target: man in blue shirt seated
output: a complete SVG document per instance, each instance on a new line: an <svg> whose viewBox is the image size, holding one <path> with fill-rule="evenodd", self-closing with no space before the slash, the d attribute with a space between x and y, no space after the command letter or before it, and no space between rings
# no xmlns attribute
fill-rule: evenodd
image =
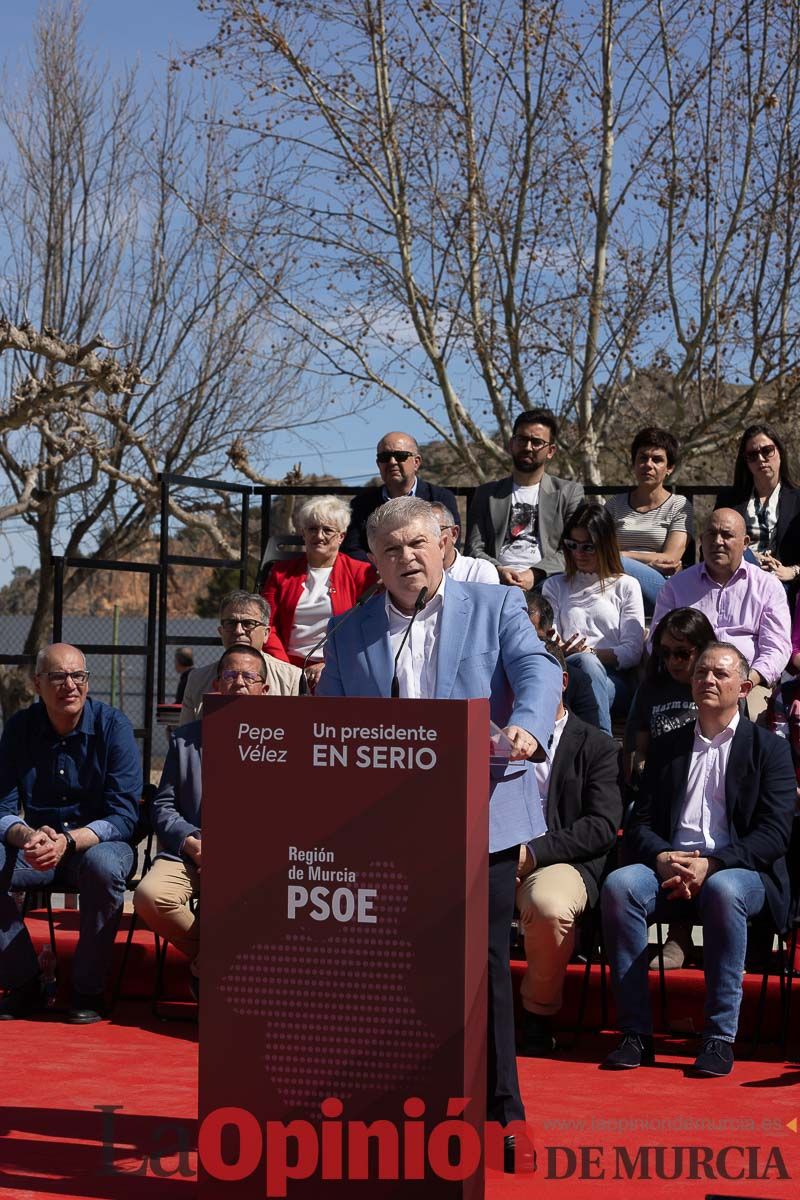
<svg viewBox="0 0 800 1200"><path fill-rule="evenodd" d="M131 724L121 712L88 696L88 673L83 653L69 644L57 643L40 651L33 682L40 701L11 717L0 740L0 985L8 990L0 1005L0 1020L30 1016L43 1006L38 958L10 890L55 884L80 892L80 935L72 969L72 999L66 1020L79 1025L101 1020L105 1012L104 991L110 969L114 941L123 908L126 881L135 864L132 845L142 787L141 761Z"/></svg>

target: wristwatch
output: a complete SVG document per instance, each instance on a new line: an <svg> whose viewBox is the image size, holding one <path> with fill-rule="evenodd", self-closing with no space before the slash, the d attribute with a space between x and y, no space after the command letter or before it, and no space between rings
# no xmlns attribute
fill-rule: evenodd
<svg viewBox="0 0 800 1200"><path fill-rule="evenodd" d="M70 833L66 830L61 830L62 834L66 841L66 848L63 857L66 858L73 854L76 850L76 844L74 839Z"/></svg>

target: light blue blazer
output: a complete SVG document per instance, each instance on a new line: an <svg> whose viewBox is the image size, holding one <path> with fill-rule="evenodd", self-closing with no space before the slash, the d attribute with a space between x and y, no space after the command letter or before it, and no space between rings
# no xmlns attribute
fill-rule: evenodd
<svg viewBox="0 0 800 1200"><path fill-rule="evenodd" d="M561 692L562 674L559 665L546 651L531 625L521 589L490 584L464 583L447 578L440 622L435 699L489 698L492 721L501 727L514 724L528 730L546 750L549 745ZM316 693L327 696L389 697L393 670L385 596L377 595L345 621L333 619L325 652L325 666ZM541 832L541 811L533 768L522 764L511 764L503 780L493 780L490 810L490 852L495 852L529 840Z"/></svg>

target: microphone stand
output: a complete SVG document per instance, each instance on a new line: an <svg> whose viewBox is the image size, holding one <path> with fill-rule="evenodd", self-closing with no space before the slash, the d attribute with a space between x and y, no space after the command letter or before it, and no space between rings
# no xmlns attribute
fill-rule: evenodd
<svg viewBox="0 0 800 1200"><path fill-rule="evenodd" d="M390 693L392 698L399 698L399 681L397 673L398 661L410 635L411 629L416 618L419 613L424 607L428 598L428 588L424 585L420 590L414 605L414 611L409 621L396 656L394 660L393 674Z"/></svg>

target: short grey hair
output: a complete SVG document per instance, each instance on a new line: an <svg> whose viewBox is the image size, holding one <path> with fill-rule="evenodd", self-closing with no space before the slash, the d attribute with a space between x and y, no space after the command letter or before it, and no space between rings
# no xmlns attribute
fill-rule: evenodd
<svg viewBox="0 0 800 1200"><path fill-rule="evenodd" d="M268 602L259 594L238 589L225 594L220 601L219 618L221 622L225 610L234 605L240 606L257 607L262 620L268 626L270 622L271 611Z"/></svg>
<svg viewBox="0 0 800 1200"><path fill-rule="evenodd" d="M712 651L723 651L731 654L736 658L740 676L742 680L748 680L750 669L750 665L745 655L740 651L738 647L731 643L719 641L711 641L704 646L698 655L695 664L695 670L697 669L697 665L706 654Z"/></svg>
<svg viewBox="0 0 800 1200"><path fill-rule="evenodd" d="M38 650L36 658L34 672L36 675L41 674L47 670L52 650L55 645L68 646L70 645L66 643L52 643ZM80 654L84 664L84 670L86 667L86 657L77 647L69 646L77 653Z"/></svg>
<svg viewBox="0 0 800 1200"><path fill-rule="evenodd" d="M438 514L440 520L444 520L448 524L452 526L460 526L460 522L457 516L455 516L448 506L439 501L432 501L430 506L436 514Z"/></svg>
<svg viewBox="0 0 800 1200"><path fill-rule="evenodd" d="M294 524L296 529L300 534L312 522L330 524L339 532L345 532L349 526L351 517L350 504L342 498L334 495L311 496L299 506L294 515Z"/></svg>
<svg viewBox="0 0 800 1200"><path fill-rule="evenodd" d="M370 549L374 551L377 543L382 536L417 522L422 524L439 540L441 536L439 521L435 514L431 504L414 496L405 496L391 499L373 511L366 522L366 534Z"/></svg>

